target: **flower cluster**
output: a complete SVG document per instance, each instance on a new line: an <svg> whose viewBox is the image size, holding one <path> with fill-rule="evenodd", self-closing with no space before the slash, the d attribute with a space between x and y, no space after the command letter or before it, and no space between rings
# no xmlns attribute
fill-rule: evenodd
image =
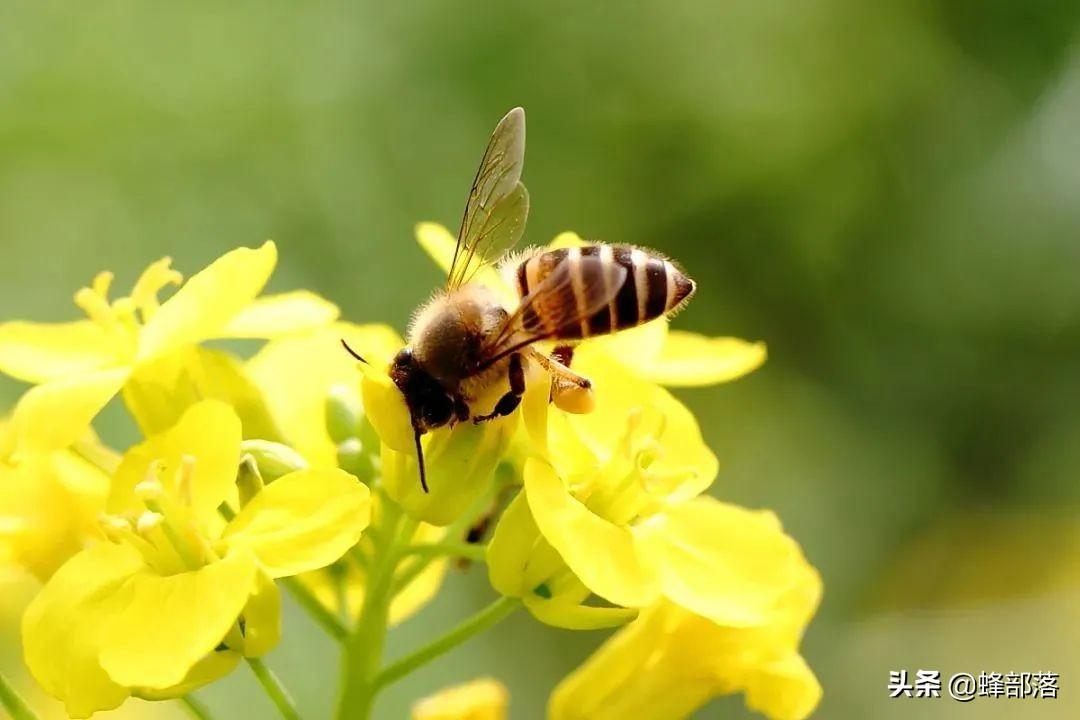
<svg viewBox="0 0 1080 720"><path fill-rule="evenodd" d="M22 617L23 656L33 677L76 718L117 707L131 696L199 705L191 693L246 662L285 718L299 717L283 685L260 659L281 640L281 587L343 646L338 717L369 718L380 690L522 607L543 624L579 630L620 628L550 695L550 719L683 718L718 695L743 692L750 707L776 720L798 720L812 713L822 691L798 651L801 637L821 598L821 580L772 513L741 508L706 495L719 469L692 415L667 389L727 382L756 369L766 358L763 345L670 330L664 320L579 345L573 369L594 380L595 410L571 415L550 405L551 379L531 366L520 410L491 422L443 427L424 438L429 494L419 487L409 410L385 370L405 341L388 326L340 322L336 306L309 292L259 296L276 263L276 248L232 250L185 282L167 258L148 267L127 296L110 300L111 274L103 273L74 296L87 319L55 325L12 321L0 325L0 371L32 385L0 426L0 567L20 566L43 583ZM459 564L484 563L497 600L432 642L388 665L382 659L387 630L419 611L436 595L455 557ZM413 718L506 718L509 693L496 680L484 679L442 691L413 705ZM145 438L122 453L107 446L91 429L96 414L118 395ZM445 269L453 253L454 238L438 224L419 225L419 244ZM222 337L266 340L247 360L205 343ZM475 278L510 303L514 294L493 268L481 267ZM342 338L368 361L360 365L338 347ZM553 245L581 244L578 236L564 232Z"/></svg>

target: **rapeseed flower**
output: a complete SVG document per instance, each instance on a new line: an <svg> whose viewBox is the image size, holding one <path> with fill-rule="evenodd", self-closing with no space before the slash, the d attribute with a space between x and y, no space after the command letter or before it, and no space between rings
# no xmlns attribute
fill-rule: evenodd
<svg viewBox="0 0 1080 720"><path fill-rule="evenodd" d="M48 692L64 702L71 717L87 717L95 711L114 708L130 695L152 698L177 697L228 672L241 657L260 657L275 645L280 635L280 600L273 580L327 566L355 545L370 519L369 489L339 469L309 469L284 475L259 491L227 522L220 508L238 504L236 478L241 459L241 421L228 405L208 399L189 408L175 427L128 450L115 474L102 523L108 541L96 543L76 554L56 572L28 607L22 623L25 660L35 678Z"/></svg>
<svg viewBox="0 0 1080 720"><path fill-rule="evenodd" d="M790 584L760 623L750 626L726 626L663 600L643 611L635 621L619 631L577 670L564 679L552 694L549 707L549 720L616 720L629 717L645 720L666 720L686 717L717 695L744 692L747 706L775 720L801 720L812 712L821 698L821 687L797 650L803 632L819 602L822 583L814 570L804 563L792 574Z"/></svg>
<svg viewBox="0 0 1080 720"><path fill-rule="evenodd" d="M44 582L64 562L91 540L102 537L97 518L104 508L109 486L108 469L115 468L118 458L89 433L75 444L77 449L67 448L53 451L27 452L21 448L11 422L0 422L0 564L21 568Z"/></svg>
<svg viewBox="0 0 1080 720"><path fill-rule="evenodd" d="M428 432L422 439L430 493L421 489L409 409L386 371L405 340L387 325L336 322L336 307L308 292L258 298L277 258L271 243L225 254L161 303L159 291L182 280L166 259L150 266L128 297L109 301L110 274L102 274L75 296L89 319L56 325L15 322L0 325L0 371L34 384L0 430L0 563L30 568L45 584L23 616L23 654L33 676L77 718L118 706L127 698L174 699L221 677L245 658L285 717L298 715L280 684L259 660L282 636L278 578L322 628L343 644L339 719L371 717L377 692L523 606L543 623L571 629L621 628L553 692L548 711L552 720L634 717L668 720L684 717L716 695L743 692L749 706L776 720L800 720L812 711L822 691L799 653L800 638L821 597L820 578L772 513L739 508L706 495L720 468L693 415L665 386L701 386L737 379L765 361L764 344L670 330L666 319L577 345L572 368L593 380L592 412L572 415L551 402L551 377L530 366L519 410L484 424L460 423ZM382 656L387 630L417 612L436 596L452 562L484 561L498 600L432 641L384 666ZM508 694L500 683L487 678L446 689L413 705L416 720L506 718ZM119 392L146 439L117 457L88 432L93 416ZM444 270L450 263L456 239L443 227L428 222L417 227L418 241ZM269 339L247 362L199 343L225 336ZM517 299L496 268L480 264L474 277L511 306ZM507 388L503 380L474 401L481 413ZM581 245L579 236L563 232L551 246ZM341 348L342 339L364 359L359 363Z"/></svg>
<svg viewBox="0 0 1080 720"><path fill-rule="evenodd" d="M104 272L75 294L75 302L88 319L64 323L6 322L0 326L0 372L36 385L17 404L13 420L21 441L28 450L54 450L69 446L84 433L94 417L118 392L141 379L151 379L150 398L161 395L161 383L165 375L178 379L177 353L185 353L204 340L222 337L264 338L324 324L336 318L338 308L310 293L301 292L257 298L276 264L277 250L271 241L256 249L240 248L225 254L185 283L168 258L153 263L142 274L128 296L109 300L113 274ZM132 397L133 413L145 429L158 431L173 423L183 408L158 397L159 402L140 402L136 387ZM181 287L162 304L159 293L170 284ZM165 418L153 416L154 408L167 410Z"/></svg>
<svg viewBox="0 0 1080 720"><path fill-rule="evenodd" d="M504 685L492 678L482 678L446 688L435 694L422 699L412 706L411 720L506 720L509 701L509 694Z"/></svg>

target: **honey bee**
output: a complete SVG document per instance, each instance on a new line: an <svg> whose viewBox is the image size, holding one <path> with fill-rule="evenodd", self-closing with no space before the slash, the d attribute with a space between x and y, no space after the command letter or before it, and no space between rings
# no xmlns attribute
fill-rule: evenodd
<svg viewBox="0 0 1080 720"><path fill-rule="evenodd" d="M673 313L687 304L696 286L676 264L655 252L626 245L591 244L583 247L532 250L517 256L507 255L523 235L530 199L521 178L525 145L525 113L519 106L505 115L495 128L469 192L445 288L415 313L407 333L407 346L394 357L388 374L402 394L410 413L422 488L428 491L420 437L431 430L470 419L476 424L513 413L525 392L526 365L534 361L552 376L551 401L568 412L587 412L592 409L591 381L570 369L573 342L615 332ZM517 307L506 307L492 289L470 281L481 266L502 257L502 268L518 295ZM510 386L487 414L474 414L471 403L504 377ZM549 356L532 346L541 340L558 344Z"/></svg>

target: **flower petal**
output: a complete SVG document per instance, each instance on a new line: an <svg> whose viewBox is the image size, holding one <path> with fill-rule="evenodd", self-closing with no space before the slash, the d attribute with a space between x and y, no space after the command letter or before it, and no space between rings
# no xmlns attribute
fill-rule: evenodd
<svg viewBox="0 0 1080 720"><path fill-rule="evenodd" d="M693 667L691 660L674 647L669 631L670 620L662 604L642 611L636 620L610 637L584 664L561 681L551 696L548 711L549 720L621 720L625 718L639 718L643 720L670 720L687 717L715 694L715 682L707 673Z"/></svg>
<svg viewBox="0 0 1080 720"><path fill-rule="evenodd" d="M417 225L415 229L417 241L428 254L445 273L449 273L454 257L457 240L443 225L430 222L424 222ZM477 267L473 280L498 292L502 295L513 295L511 290L492 266L480 263L478 258L474 258L472 264Z"/></svg>
<svg viewBox="0 0 1080 720"><path fill-rule="evenodd" d="M289 576L327 566L337 560L355 544L370 521L371 498L369 489L349 473L334 469L307 469L285 475L267 486L247 504L225 530L222 538L231 550L249 550L256 555L262 567L273 578Z"/></svg>
<svg viewBox="0 0 1080 720"><path fill-rule="evenodd" d="M321 328L335 321L339 314L338 306L305 289L282 294L262 296L254 300L230 320L221 333L221 337L232 338L274 338Z"/></svg>
<svg viewBox="0 0 1080 720"><path fill-rule="evenodd" d="M192 346L154 359L140 365L124 387L123 396L125 404L146 436L159 434L176 424L186 410L203 399L216 399L231 405L241 419L244 437L275 440L279 434L260 393L246 373L245 367L239 359L225 352L198 346Z"/></svg>
<svg viewBox="0 0 1080 720"><path fill-rule="evenodd" d="M490 585L498 592L507 597L521 597L533 590L526 583L526 572L534 547L541 538L539 530L533 518L524 492L519 492L510 503L500 517L486 551L486 560Z"/></svg>
<svg viewBox="0 0 1080 720"><path fill-rule="evenodd" d="M243 631L244 641L243 654L248 657L261 657L274 648L280 640L282 631L281 602L280 592L275 583L261 568L257 573L253 592L243 610Z"/></svg>
<svg viewBox="0 0 1080 720"><path fill-rule="evenodd" d="M745 690L747 707L775 720L802 720L810 715L818 705L822 696L821 685L803 658L795 651L783 657L764 664L752 671L748 677Z"/></svg>
<svg viewBox="0 0 1080 720"><path fill-rule="evenodd" d="M524 480L528 503L537 525L547 540L585 585L596 594L614 604L629 607L640 607L650 604L658 597L659 588L655 574L640 561L631 530L613 524L593 513L572 495L550 466L538 460L528 460L525 466Z"/></svg>
<svg viewBox="0 0 1080 720"><path fill-rule="evenodd" d="M124 358L114 336L98 324L86 320L68 323L8 322L0 325L0 371L25 382L40 383L66 378L123 362Z"/></svg>
<svg viewBox="0 0 1080 720"><path fill-rule="evenodd" d="M586 245L585 241L576 233L572 231L565 231L558 234L548 245L546 249L552 249L572 247L581 247Z"/></svg>
<svg viewBox="0 0 1080 720"><path fill-rule="evenodd" d="M767 355L766 345L762 342L751 343L737 338L727 337L712 338L688 332L672 330L663 345L661 353L643 374L649 380L665 385L686 387L710 385L734 380L755 370L765 362Z"/></svg>
<svg viewBox="0 0 1080 720"><path fill-rule="evenodd" d="M100 654L101 665L115 682L121 685L157 689L169 688L184 681L191 669L220 643L236 622L254 587L257 568L252 557L244 553L236 553L194 571L165 576L145 572L134 576L117 593L117 612L107 621Z"/></svg>
<svg viewBox="0 0 1080 720"><path fill-rule="evenodd" d="M502 684L491 678L483 678L444 689L436 694L422 699L413 705L411 713L412 720L506 720L509 700L509 693Z"/></svg>
<svg viewBox="0 0 1080 720"><path fill-rule="evenodd" d="M204 657L195 664L181 682L164 689L140 688L133 688L132 693L137 697L148 700L162 700L179 698L227 675L236 667L242 657L240 653L230 649L217 649Z"/></svg>
<svg viewBox="0 0 1080 720"><path fill-rule="evenodd" d="M375 366L385 368L393 356L403 346L403 341L391 327L379 324L363 325L337 323L309 334L273 340L247 363L248 374L260 391L275 422L285 439L313 465L323 467L337 466L337 448L327 432L326 421L326 404L329 391L334 385L346 385L359 391L360 375L356 361L340 345L342 338L357 352Z"/></svg>
<svg viewBox="0 0 1080 720"><path fill-rule="evenodd" d="M76 555L56 572L29 605L22 619L22 632L24 659L33 676L49 694L63 701L70 717L83 718L97 711L116 708L129 696L129 690L109 676L99 662L99 650L109 633L108 626L113 615L121 610L115 600L118 591L125 582L144 568L141 555L128 546L103 543L92 546Z"/></svg>
<svg viewBox="0 0 1080 720"><path fill-rule="evenodd" d="M7 545L9 558L44 582L69 558L81 550L90 539L100 537L98 518L104 508L109 482L108 475L71 451L60 451L47 455L30 455L16 466L12 467L0 462L0 545Z"/></svg>
<svg viewBox="0 0 1080 720"><path fill-rule="evenodd" d="M277 253L274 243L268 241L258 249L239 248L223 255L206 268L195 275L161 306L141 331L136 362L143 362L173 350L220 335L229 322L253 301L268 280L276 263Z"/></svg>
<svg viewBox="0 0 1080 720"><path fill-rule="evenodd" d="M796 542L783 533L773 513L752 511L703 496L665 510L664 514L645 522L637 531L638 544L659 570L664 595L677 604L722 626L735 627L762 625L771 619L779 600L791 586L805 562Z"/></svg>
<svg viewBox="0 0 1080 720"><path fill-rule="evenodd" d="M523 599L523 604L536 619L550 626L573 630L596 630L622 626L634 619L638 611L632 608L610 607L596 607L541 598L535 595L526 595Z"/></svg>
<svg viewBox="0 0 1080 720"><path fill-rule="evenodd" d="M361 385L363 402L366 415L384 445L397 453L415 454L413 429L409 410L401 392L386 373L361 364L361 370L364 374Z"/></svg>
<svg viewBox="0 0 1080 720"><path fill-rule="evenodd" d="M95 416L120 390L129 376L129 367L117 367L52 381L32 388L20 399L14 411L13 420L21 447L27 452L45 452L69 446L85 433Z"/></svg>
<svg viewBox="0 0 1080 720"><path fill-rule="evenodd" d="M118 513L141 509L141 502L135 498L134 491L136 485L146 479L152 462L158 462L158 476L168 493L174 497L187 501L196 516L210 528L216 524L219 504L234 496L236 475L240 457L241 423L232 408L218 400L204 400L190 407L172 428L135 446L124 455L114 477L108 505L109 512ZM181 485L185 466L192 475Z"/></svg>

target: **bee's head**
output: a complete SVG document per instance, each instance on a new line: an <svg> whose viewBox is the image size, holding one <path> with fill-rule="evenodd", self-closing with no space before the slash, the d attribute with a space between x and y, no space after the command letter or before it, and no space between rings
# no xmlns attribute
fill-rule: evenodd
<svg viewBox="0 0 1080 720"><path fill-rule="evenodd" d="M406 346L395 356L391 364L389 375L403 395L410 412L414 428L421 433L448 424L454 412L454 401L440 383L420 366L410 348Z"/></svg>

